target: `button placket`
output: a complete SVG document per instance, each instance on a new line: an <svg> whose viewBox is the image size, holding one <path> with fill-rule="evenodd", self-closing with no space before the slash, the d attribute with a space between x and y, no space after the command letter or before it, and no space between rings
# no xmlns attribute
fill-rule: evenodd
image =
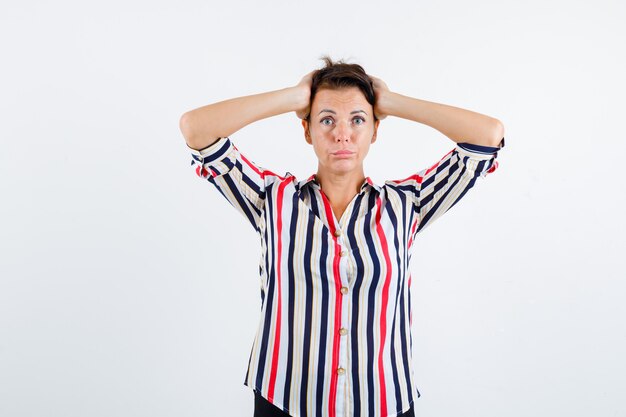
<svg viewBox="0 0 626 417"><path fill-rule="evenodd" d="M341 327L337 330L339 339L339 359L337 367L334 371L338 379L337 406L345 405L348 393L347 379L348 353L348 339L344 336L348 336L347 319L349 308L349 298L350 254L350 250L344 243L344 234L341 229L337 228L333 233L335 242L338 249L335 255L339 257L339 268L341 284L340 293L343 300L340 323Z"/></svg>
<svg viewBox="0 0 626 417"><path fill-rule="evenodd" d="M346 325L349 308L349 295L350 291L348 285L344 284L340 289L341 297L343 298L341 316L341 327L337 330L339 339L339 360L337 369L335 370L338 380L337 407L344 408L348 399L349 391L347 379L348 379L348 351L349 353L347 336L348 334L348 330ZM342 283L346 280L342 279ZM344 277L345 273L341 275Z"/></svg>

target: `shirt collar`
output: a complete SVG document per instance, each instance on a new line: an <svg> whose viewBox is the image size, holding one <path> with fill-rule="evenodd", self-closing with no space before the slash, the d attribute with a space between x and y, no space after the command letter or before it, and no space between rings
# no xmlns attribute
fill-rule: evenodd
<svg viewBox="0 0 626 417"><path fill-rule="evenodd" d="M300 190L309 185L319 188L319 184L316 179L315 174L313 174L307 178L308 179L303 180L298 183L298 189ZM381 187L376 184L372 181L370 177L366 177L362 185L361 186L360 191L362 191L368 187L374 188L377 192L381 193Z"/></svg>

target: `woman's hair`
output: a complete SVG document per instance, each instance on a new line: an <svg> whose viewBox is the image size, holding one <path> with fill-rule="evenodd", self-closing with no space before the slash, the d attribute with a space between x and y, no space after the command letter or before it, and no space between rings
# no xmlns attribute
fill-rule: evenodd
<svg viewBox="0 0 626 417"><path fill-rule="evenodd" d="M374 107L375 105L375 96L372 81L363 68L363 67L357 64L349 64L341 60L335 62L328 56L324 56L320 58L325 62L325 67L318 70L313 74L311 87L310 104L311 106L318 90L323 89L340 89L350 87L358 87L369 103ZM309 121L310 113L307 118Z"/></svg>

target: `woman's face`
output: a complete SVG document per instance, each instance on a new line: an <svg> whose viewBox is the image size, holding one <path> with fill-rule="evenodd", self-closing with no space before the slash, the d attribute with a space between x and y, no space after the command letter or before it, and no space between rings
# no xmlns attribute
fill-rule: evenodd
<svg viewBox="0 0 626 417"><path fill-rule="evenodd" d="M318 90L311 106L309 121L303 120L306 141L313 146L318 159L318 170L324 170L336 174L363 173L363 161L369 150L369 145L375 141L379 121L374 119L374 114L372 105L368 103L363 94L357 87L349 87L336 90L328 89Z"/></svg>

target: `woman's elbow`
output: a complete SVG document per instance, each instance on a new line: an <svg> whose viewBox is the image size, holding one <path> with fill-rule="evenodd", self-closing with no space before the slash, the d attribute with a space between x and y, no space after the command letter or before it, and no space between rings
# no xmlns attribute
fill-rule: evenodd
<svg viewBox="0 0 626 417"><path fill-rule="evenodd" d="M495 147L499 147L503 138L504 138L505 132L504 126L502 122L500 120L496 119L495 119L494 135L493 136L492 142L489 146Z"/></svg>
<svg viewBox="0 0 626 417"><path fill-rule="evenodd" d="M197 136L194 132L192 118L188 112L183 114L180 118L179 123L179 128L187 144L190 148L197 149L201 148L202 144L197 141Z"/></svg>
<svg viewBox="0 0 626 417"><path fill-rule="evenodd" d="M191 120L190 116L188 112L186 112L180 117L179 122L179 128L181 132L187 141L189 141L189 137L191 137Z"/></svg>

